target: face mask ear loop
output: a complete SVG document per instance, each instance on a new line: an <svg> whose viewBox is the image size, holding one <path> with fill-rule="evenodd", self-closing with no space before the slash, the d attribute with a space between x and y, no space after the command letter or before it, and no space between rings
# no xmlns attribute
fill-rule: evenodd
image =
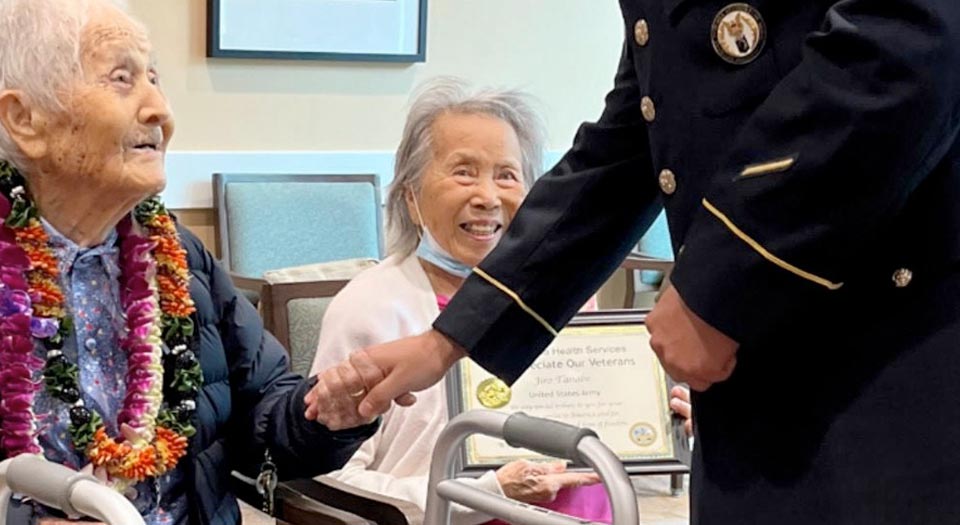
<svg viewBox="0 0 960 525"><path fill-rule="evenodd" d="M423 220L422 214L419 207L415 192L407 185L407 190L410 194L414 202L415 210L420 223L417 231L418 241L422 241L422 231L425 227L424 218Z"/></svg>

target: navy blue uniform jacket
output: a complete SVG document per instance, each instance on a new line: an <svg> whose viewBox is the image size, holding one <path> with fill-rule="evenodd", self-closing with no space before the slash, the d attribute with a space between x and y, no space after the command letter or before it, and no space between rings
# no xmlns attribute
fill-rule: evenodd
<svg viewBox="0 0 960 525"><path fill-rule="evenodd" d="M466 348L474 360L509 382L518 377L551 339L550 329L562 327L646 230L661 206L666 209L677 261L672 281L686 303L701 317L742 344L733 376L694 397L697 436L692 477L692 515L694 524L853 524L960 523L960 324L960 150L958 116L960 97L960 4L955 0L751 0L769 32L763 49L751 63L735 65L722 60L710 41L714 18L729 2L712 0L620 0L626 39L616 79L599 122L583 125L567 155L535 185L499 247L479 266L434 325ZM519 305L521 300L543 323Z"/></svg>

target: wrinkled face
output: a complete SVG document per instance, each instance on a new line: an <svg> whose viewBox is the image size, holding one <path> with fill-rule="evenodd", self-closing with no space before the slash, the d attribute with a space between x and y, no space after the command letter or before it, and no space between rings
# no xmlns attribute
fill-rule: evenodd
<svg viewBox="0 0 960 525"><path fill-rule="evenodd" d="M51 116L46 126L47 156L41 162L44 171L56 177L64 177L64 184L79 185L91 191L100 191L107 195L146 196L159 192L165 186L164 163L165 150L173 131L173 119L166 99L160 89L151 46L146 34L118 9L105 6L94 6L88 23L81 34L81 53L82 77L61 96L67 111Z"/></svg>
<svg viewBox="0 0 960 525"><path fill-rule="evenodd" d="M447 113L438 118L432 126L433 156L422 178L421 192L416 196L423 221L439 244L458 260L470 266L475 266L494 248L517 211L527 190L522 181L521 147L514 129L504 121L488 115ZM412 195L408 192L407 201L410 214L416 224L421 223L413 202Z"/></svg>

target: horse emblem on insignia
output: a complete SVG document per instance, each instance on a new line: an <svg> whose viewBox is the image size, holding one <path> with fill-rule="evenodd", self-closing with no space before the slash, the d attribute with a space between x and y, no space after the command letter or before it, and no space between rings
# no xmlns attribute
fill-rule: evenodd
<svg viewBox="0 0 960 525"><path fill-rule="evenodd" d="M721 58L730 63L739 65L751 62L758 56L764 45L766 37L766 29L763 19L758 11L748 4L740 3L734 3L723 8L715 17L711 31L711 38L714 49Z"/></svg>

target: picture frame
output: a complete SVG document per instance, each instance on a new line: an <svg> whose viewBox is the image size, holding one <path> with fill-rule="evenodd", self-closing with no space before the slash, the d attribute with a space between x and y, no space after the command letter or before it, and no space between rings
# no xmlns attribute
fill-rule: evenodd
<svg viewBox="0 0 960 525"><path fill-rule="evenodd" d="M508 387L472 361L464 359L447 374L446 381L449 414L451 418L464 411L478 409L525 413L592 429L621 460L629 474L676 474L689 472L691 449L680 418L672 414L669 407L669 393L674 383L663 370L649 345L649 334L644 326L647 310L611 310L578 314L517 381ZM530 451L513 448L500 440L480 435L469 437L461 449L459 470L466 474L475 474L519 459L536 460L549 459Z"/></svg>
<svg viewBox="0 0 960 525"><path fill-rule="evenodd" d="M207 57L232 58L353 61L409 63L424 62L426 57L427 0L270 0L207 0Z"/></svg>

